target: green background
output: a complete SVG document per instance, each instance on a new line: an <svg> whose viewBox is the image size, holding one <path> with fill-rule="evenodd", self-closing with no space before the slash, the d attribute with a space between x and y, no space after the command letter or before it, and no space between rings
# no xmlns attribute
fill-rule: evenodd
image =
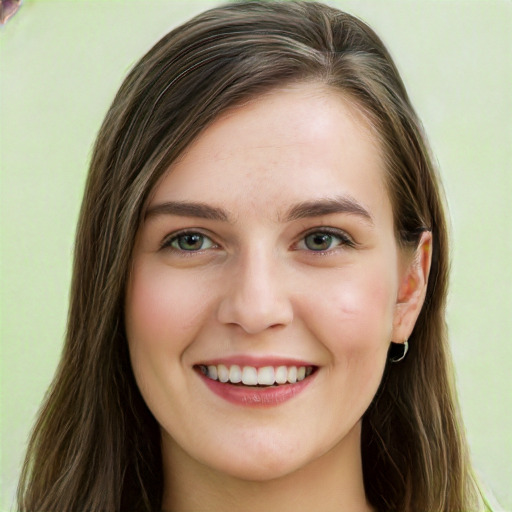
<svg viewBox="0 0 512 512"><path fill-rule="evenodd" d="M130 67L160 37L178 23L217 2L205 1L107 0L26 0L17 15L0 29L1 281L1 511L10 508L29 429L59 359L65 326L74 232L92 143L110 101ZM512 510L512 220L511 203L512 193L512 3L507 0L408 0L329 1L369 22L389 46L428 134L442 172L449 203L453 235L453 268L448 317L462 408L475 467L505 510Z"/></svg>

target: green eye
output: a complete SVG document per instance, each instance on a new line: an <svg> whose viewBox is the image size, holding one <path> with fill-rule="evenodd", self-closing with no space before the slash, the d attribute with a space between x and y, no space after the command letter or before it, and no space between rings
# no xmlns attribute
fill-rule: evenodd
<svg viewBox="0 0 512 512"><path fill-rule="evenodd" d="M203 250L211 248L214 245L211 239L204 235L200 233L183 233L176 236L171 239L169 245L174 249L181 251L186 251L190 252Z"/></svg>
<svg viewBox="0 0 512 512"><path fill-rule="evenodd" d="M309 249L315 251L324 251L329 249L333 244L336 240L334 236L330 234L326 233L313 233L305 237L305 246Z"/></svg>
<svg viewBox="0 0 512 512"><path fill-rule="evenodd" d="M323 230L319 231L311 232L304 237L298 244L298 248L302 250L307 250L315 252L325 252L340 246L349 246L353 248L354 244L351 240L345 233L336 231L335 233Z"/></svg>

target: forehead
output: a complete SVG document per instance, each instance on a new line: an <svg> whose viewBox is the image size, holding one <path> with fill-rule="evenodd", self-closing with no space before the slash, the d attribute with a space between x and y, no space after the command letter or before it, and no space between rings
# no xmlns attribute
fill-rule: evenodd
<svg viewBox="0 0 512 512"><path fill-rule="evenodd" d="M343 195L352 197L370 209L378 209L389 205L385 184L384 161L378 141L370 125L358 108L338 92L319 84L300 84L273 91L225 113L204 131L171 166L154 191L150 204L168 201L200 201L230 209L237 215L263 215L277 219L290 204L305 201Z"/></svg>

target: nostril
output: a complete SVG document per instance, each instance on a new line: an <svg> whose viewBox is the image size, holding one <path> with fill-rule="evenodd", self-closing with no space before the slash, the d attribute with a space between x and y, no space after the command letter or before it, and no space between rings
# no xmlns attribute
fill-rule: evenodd
<svg viewBox="0 0 512 512"><path fill-rule="evenodd" d="M285 327L291 323L293 319L293 311L291 305L284 300L282 301L276 300L267 306L262 304L258 304L257 297L252 301L248 299L244 301L234 298L226 298L221 304L218 311L218 320L225 325L234 325L239 326L246 334L257 334L268 329L276 330Z"/></svg>

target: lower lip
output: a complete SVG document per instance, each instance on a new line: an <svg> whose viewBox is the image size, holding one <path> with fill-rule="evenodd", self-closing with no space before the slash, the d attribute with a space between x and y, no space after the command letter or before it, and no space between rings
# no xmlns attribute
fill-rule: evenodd
<svg viewBox="0 0 512 512"><path fill-rule="evenodd" d="M317 372L294 384L285 384L273 387L253 387L239 386L211 379L200 373L198 373L210 390L228 402L238 405L253 407L273 407L284 403L293 398L303 391L312 381Z"/></svg>

